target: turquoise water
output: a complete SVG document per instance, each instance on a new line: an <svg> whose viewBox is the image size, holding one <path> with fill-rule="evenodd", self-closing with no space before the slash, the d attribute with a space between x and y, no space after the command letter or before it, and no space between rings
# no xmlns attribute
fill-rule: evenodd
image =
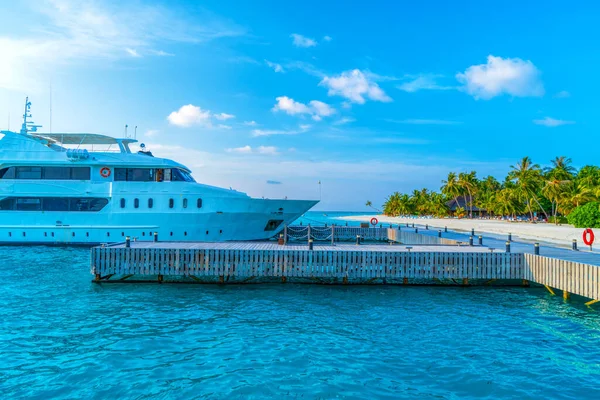
<svg viewBox="0 0 600 400"><path fill-rule="evenodd" d="M0 305L0 392L3 398L323 398L515 398L600 398L600 313L584 307L580 299L567 303L538 289L287 285L97 285L90 283L87 248L0 247Z"/></svg>

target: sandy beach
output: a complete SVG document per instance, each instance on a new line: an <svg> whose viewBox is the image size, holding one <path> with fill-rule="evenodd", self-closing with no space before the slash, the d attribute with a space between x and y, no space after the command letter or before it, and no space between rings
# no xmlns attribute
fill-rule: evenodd
<svg viewBox="0 0 600 400"><path fill-rule="evenodd" d="M577 240L580 247L584 246L582 239L583 228L575 228L569 225L561 225L557 226L553 224L541 223L513 222L493 220L465 219L418 218L389 217L384 215L376 215L379 222L385 224L397 224L414 223L420 225L428 224L430 227L439 228L447 227L451 230L470 232L474 227L476 234L487 233L502 235L512 234L513 239L520 239L528 241L535 241L546 242L570 247L573 239ZM353 221L369 222L374 215L366 215L362 216L357 216L339 217L340 220Z"/></svg>

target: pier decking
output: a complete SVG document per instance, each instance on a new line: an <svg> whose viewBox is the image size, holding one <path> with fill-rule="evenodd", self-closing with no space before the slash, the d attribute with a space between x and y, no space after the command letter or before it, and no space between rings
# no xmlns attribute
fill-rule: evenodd
<svg viewBox="0 0 600 400"><path fill-rule="evenodd" d="M210 283L287 282L305 282L355 284L421 284L472 285L508 284L528 286L530 282L543 285L554 295L554 289L561 290L566 299L572 293L591 299L586 305L600 301L600 266L591 265L530 254L505 252L500 250L418 233L388 228L350 228L345 233L343 227L336 227L337 231L330 229L330 236L317 233L317 242L306 243L309 237L313 240L315 231L296 241L283 240L284 245L274 241L260 242L133 242L94 247L91 252L91 270L96 282L187 282ZM375 243L348 243L348 239L361 233L355 229L368 229L363 233ZM346 238L344 243L335 243L335 239Z"/></svg>

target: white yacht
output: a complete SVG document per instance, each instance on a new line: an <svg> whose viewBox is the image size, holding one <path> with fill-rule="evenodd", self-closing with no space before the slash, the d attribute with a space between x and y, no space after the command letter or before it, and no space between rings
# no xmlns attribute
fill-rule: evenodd
<svg viewBox="0 0 600 400"><path fill-rule="evenodd" d="M143 241L151 241L156 231L160 241L211 241L256 240L271 238L317 203L309 200L290 200L254 199L243 193L197 183L192 177L188 168L172 160L155 157L148 151L132 152L129 145L138 141L131 138L115 138L110 136L83 133L77 134L37 133L38 126L29 121L31 103L26 99L24 119L20 132L0 131L0 244L94 244L124 241L127 236Z"/></svg>

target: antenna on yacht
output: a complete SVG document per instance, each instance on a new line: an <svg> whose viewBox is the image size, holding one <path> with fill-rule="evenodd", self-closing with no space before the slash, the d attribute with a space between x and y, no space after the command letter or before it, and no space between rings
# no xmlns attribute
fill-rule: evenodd
<svg viewBox="0 0 600 400"><path fill-rule="evenodd" d="M52 85L50 84L50 112L49 129L50 133L52 133Z"/></svg>
<svg viewBox="0 0 600 400"><path fill-rule="evenodd" d="M134 139L138 138L137 137L137 124L134 129Z"/></svg>
<svg viewBox="0 0 600 400"><path fill-rule="evenodd" d="M32 103L28 100L27 96L26 99L23 117L23 123L21 128L20 133L26 135L30 132L36 132L37 128L41 127L41 125L37 125L32 121L28 122L27 118L31 118L32 117L30 109L31 109L31 105Z"/></svg>
<svg viewBox="0 0 600 400"><path fill-rule="evenodd" d="M124 137L127 138L127 133L128 127L127 123L125 126Z"/></svg>

